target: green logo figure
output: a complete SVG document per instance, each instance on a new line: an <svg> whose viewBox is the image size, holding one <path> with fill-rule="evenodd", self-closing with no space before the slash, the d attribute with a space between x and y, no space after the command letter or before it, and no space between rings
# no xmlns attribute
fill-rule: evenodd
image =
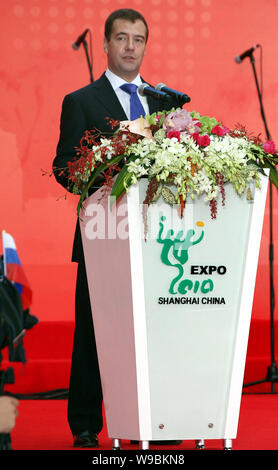
<svg viewBox="0 0 278 470"><path fill-rule="evenodd" d="M201 231L201 234L198 239L193 239L195 232L193 229L189 229L185 235L183 230L181 230L175 235L172 229L168 230L165 238L162 238L162 233L164 229L163 221L167 220L165 216L161 216L159 225L160 227L157 242L162 244L163 246L161 253L161 261L166 265L176 267L178 270L178 274L172 281L169 290L170 294L177 294L175 286L182 278L184 273L184 269L183 265L188 261L188 252L189 248L201 242L204 236L204 230ZM178 290L181 293L185 293L187 286L190 290L193 286L193 282L189 280L184 280L179 283ZM177 263L171 261L171 258L176 260ZM200 221L197 225L204 225Z"/></svg>

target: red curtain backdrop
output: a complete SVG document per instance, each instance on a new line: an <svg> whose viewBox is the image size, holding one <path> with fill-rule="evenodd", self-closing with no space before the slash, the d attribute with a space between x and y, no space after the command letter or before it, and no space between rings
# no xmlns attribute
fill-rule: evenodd
<svg viewBox="0 0 278 470"><path fill-rule="evenodd" d="M70 261L73 236L76 219L76 198L70 195L65 199L64 191L53 178L43 175L42 170L50 171L58 139L61 105L64 95L89 83L90 78L83 48L75 52L70 45L88 27L92 32L93 68L94 79L98 78L106 66L106 57L103 51L103 23L109 13L117 8L128 7L140 10L145 15L150 27L150 37L142 73L145 78L154 84L162 82L173 88L187 93L192 99L187 109L214 116L229 127L242 122L252 133L265 135L252 71L249 59L244 60L240 65L235 63L234 57L255 44L261 44L263 49L263 97L267 120L273 140L278 144L278 76L277 72L278 32L277 26L278 0L109 0L11 0L0 4L0 104L0 146L1 150L0 181L1 202L0 227L14 236L20 257L33 291L32 313L44 321L71 321L74 317L74 287L76 268ZM267 202L252 318L269 319L269 276L268 271L269 211ZM277 291L277 238L278 200L276 189L273 196L274 245L276 257L274 266L275 286ZM255 50L257 72L260 79L260 49Z"/></svg>

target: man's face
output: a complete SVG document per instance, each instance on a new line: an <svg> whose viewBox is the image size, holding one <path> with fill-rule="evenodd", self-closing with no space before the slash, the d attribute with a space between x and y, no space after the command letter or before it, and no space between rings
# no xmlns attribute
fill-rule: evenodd
<svg viewBox="0 0 278 470"><path fill-rule="evenodd" d="M138 20L133 23L127 20L121 19L116 19L113 24L110 40L108 42L105 38L104 45L104 49L107 54L108 60L108 67L113 73L127 81L132 81L138 74L145 53L146 43L146 28L144 24L141 20Z"/></svg>

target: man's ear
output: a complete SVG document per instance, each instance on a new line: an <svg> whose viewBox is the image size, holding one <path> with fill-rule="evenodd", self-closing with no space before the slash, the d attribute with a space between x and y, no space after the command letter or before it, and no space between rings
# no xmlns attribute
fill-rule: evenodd
<svg viewBox="0 0 278 470"><path fill-rule="evenodd" d="M107 40L105 37L104 42L104 52L107 53L108 51L107 44Z"/></svg>

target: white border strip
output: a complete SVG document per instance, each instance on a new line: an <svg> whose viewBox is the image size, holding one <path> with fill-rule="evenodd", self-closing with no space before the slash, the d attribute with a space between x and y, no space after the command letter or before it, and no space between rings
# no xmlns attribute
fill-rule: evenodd
<svg viewBox="0 0 278 470"><path fill-rule="evenodd" d="M236 437L240 407L245 366L250 324L252 312L253 297L255 286L260 246L264 216L267 191L269 179L266 176L261 179L261 189L256 189L254 199L249 231L249 237L242 286L242 294L239 309L239 314L232 369L230 387L228 395L226 420L224 432L224 438L228 438L232 439Z"/></svg>
<svg viewBox="0 0 278 470"><path fill-rule="evenodd" d="M139 194L139 184L131 187L127 196L129 232L130 256L131 273L132 293L135 347L138 398L138 412L139 418L140 440L151 440L152 436L151 415L150 392L147 340L147 334L144 287L144 274L143 270L141 220Z"/></svg>

